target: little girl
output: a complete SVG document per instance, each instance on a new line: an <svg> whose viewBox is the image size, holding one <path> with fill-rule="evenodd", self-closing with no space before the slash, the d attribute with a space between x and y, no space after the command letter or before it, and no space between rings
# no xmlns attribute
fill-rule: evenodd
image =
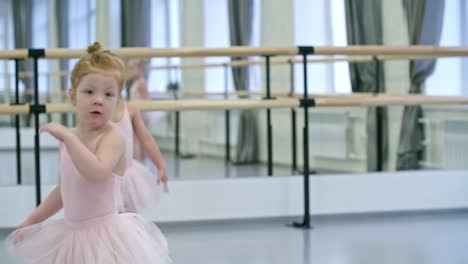
<svg viewBox="0 0 468 264"><path fill-rule="evenodd" d="M127 155L128 167L122 179L121 186L121 190L123 201L123 207L118 209L123 212L137 212L147 208L154 208L162 192L160 188L162 183L165 192L168 192L167 179L168 181L164 161L158 146L152 135L147 129L141 116L138 110L127 106L124 101L120 99L117 104L117 109L114 115L113 121L115 125L125 137L126 141ZM133 151L134 139L133 134L141 142L143 142L142 146L156 166L158 170L157 180L154 182L154 177L150 171L144 166L133 158Z"/></svg>
<svg viewBox="0 0 468 264"><path fill-rule="evenodd" d="M84 263L89 264L170 263L166 239L155 225L144 220L140 215L131 213L117 214L117 207L119 196L119 178L124 174L127 165L126 142L119 130L115 128L111 121L125 80L125 67L119 58L107 51L103 51L97 42L88 48L88 54L80 59L75 66L72 73L72 88L69 94L72 103L76 106L78 126L75 130L70 130L59 124L50 123L41 128L41 132L48 132L60 141L60 176L58 185L45 200L7 239L8 246L13 255L27 263L54 264L69 264ZM64 207L64 219L44 222L48 218Z"/></svg>
<svg viewBox="0 0 468 264"><path fill-rule="evenodd" d="M145 77L145 61L141 59L130 59L127 64L129 79L131 80L129 90L130 100L150 100L147 83ZM133 141L133 157L137 160L144 160L145 156L142 147L144 143L134 136ZM144 124L147 125L150 117L149 113L142 113L141 116Z"/></svg>

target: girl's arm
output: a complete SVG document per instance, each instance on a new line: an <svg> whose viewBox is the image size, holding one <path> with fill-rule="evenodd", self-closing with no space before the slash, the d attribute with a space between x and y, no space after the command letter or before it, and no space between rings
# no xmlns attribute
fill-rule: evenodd
<svg viewBox="0 0 468 264"><path fill-rule="evenodd" d="M60 124L54 123L49 123L42 127L40 131L47 131L55 137L63 142L66 147L71 158L75 166L82 176L86 178L87 180L97 182L111 175L123 156L125 150L125 146L123 136L113 129L112 129L104 135L97 149L95 154L88 149L75 134Z"/></svg>
<svg viewBox="0 0 468 264"><path fill-rule="evenodd" d="M165 191L168 191L168 187L167 182L168 180L164 161L161 153L157 143L147 128L143 120L139 111L133 107L127 106L131 115L131 118L134 132L137 138L152 161L158 169L158 176L157 183L163 182L164 187Z"/></svg>
<svg viewBox="0 0 468 264"><path fill-rule="evenodd" d="M63 204L60 191L59 186L56 186L49 194L45 200L31 213L23 223L18 226L18 229L42 222L49 218L63 208Z"/></svg>
<svg viewBox="0 0 468 264"><path fill-rule="evenodd" d="M23 223L18 226L18 229L22 228L38 223L42 222L52 216L63 208L63 203L60 190L61 180L61 172L59 169L58 178L58 185L51 191L47 197L28 217ZM60 165L61 159L61 152L64 151L62 144L59 144L59 157L58 162Z"/></svg>
<svg viewBox="0 0 468 264"><path fill-rule="evenodd" d="M149 100L150 99L150 95L149 94L146 80L143 77L138 83L137 90L141 97L142 98L145 100Z"/></svg>

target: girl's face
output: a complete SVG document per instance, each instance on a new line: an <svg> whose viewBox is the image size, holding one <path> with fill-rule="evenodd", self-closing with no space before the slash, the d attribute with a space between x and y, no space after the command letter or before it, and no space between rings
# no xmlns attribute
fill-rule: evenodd
<svg viewBox="0 0 468 264"><path fill-rule="evenodd" d="M83 77L75 89L70 90L70 99L76 107L77 115L80 124L88 126L90 128L97 128L107 123L112 117L116 109L118 98L119 100L119 93L118 84L115 78L110 75L106 75L98 73L92 73Z"/></svg>

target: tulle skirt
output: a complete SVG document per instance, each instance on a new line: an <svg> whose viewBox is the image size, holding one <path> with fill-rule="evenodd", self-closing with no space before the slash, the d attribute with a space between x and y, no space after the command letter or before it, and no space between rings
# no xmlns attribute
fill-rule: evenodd
<svg viewBox="0 0 468 264"><path fill-rule="evenodd" d="M9 251L15 259L23 261L19 263L56 264L144 264L167 264L172 262L169 256L167 241L155 224L145 221L139 214L127 213L119 214L113 213L105 216L84 221L71 222L64 219L49 221L14 231L6 240Z"/></svg>
<svg viewBox="0 0 468 264"><path fill-rule="evenodd" d="M164 192L161 184L157 184L157 177L148 170L144 165L137 161L133 160L132 164L127 169L123 177L119 177L120 181L121 194L123 202L123 204L118 207L120 212L140 212L145 209L152 209L156 207L161 199Z"/></svg>

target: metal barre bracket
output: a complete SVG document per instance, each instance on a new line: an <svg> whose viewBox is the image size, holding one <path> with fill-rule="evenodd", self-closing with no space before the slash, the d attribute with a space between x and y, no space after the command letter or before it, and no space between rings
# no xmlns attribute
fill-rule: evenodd
<svg viewBox="0 0 468 264"><path fill-rule="evenodd" d="M311 98L303 98L305 99L300 99L300 107L315 107L315 99Z"/></svg>

